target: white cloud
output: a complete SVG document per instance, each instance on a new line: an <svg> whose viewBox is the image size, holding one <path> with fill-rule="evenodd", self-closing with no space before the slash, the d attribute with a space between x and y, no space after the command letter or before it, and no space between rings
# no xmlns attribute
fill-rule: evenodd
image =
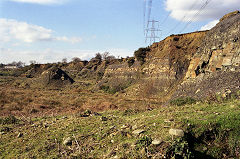
<svg viewBox="0 0 240 159"><path fill-rule="evenodd" d="M73 37L69 38L65 36L61 37L54 38L59 41L63 41L73 43L73 44L78 43L82 41L82 38L78 37Z"/></svg>
<svg viewBox="0 0 240 159"><path fill-rule="evenodd" d="M5 42L16 40L28 43L36 42L41 41L63 41L67 42L76 43L80 42L83 40L79 37L65 37L67 36L60 37L56 37L53 35L54 31L50 29L45 28L41 26L29 24L25 22L20 22L15 20L9 19L2 19L4 18L0 19L0 41Z"/></svg>
<svg viewBox="0 0 240 159"><path fill-rule="evenodd" d="M47 4L61 4L67 1L68 0L9 0L11 1L23 3L29 3L44 4L44 5Z"/></svg>
<svg viewBox="0 0 240 159"><path fill-rule="evenodd" d="M202 26L200 30L209 30L215 26L219 21L220 20L214 20L212 21L207 24L203 26Z"/></svg>
<svg viewBox="0 0 240 159"><path fill-rule="evenodd" d="M171 12L170 16L175 19L177 20L186 21L190 20L197 21L213 19L219 19L224 15L230 12L237 10L239 10L240 6L239 0L211 0L209 4L206 7L198 16L194 17L194 16L199 10L204 3L206 3L206 0L165 0L166 10Z"/></svg>
<svg viewBox="0 0 240 159"><path fill-rule="evenodd" d="M80 49L72 50L62 50L50 49L50 48L42 50L35 51L31 50L15 50L7 48L0 48L0 63L10 63L14 61L20 61L24 62L28 64L30 60L34 60L38 62L39 63L48 63L61 61L64 58L68 58L66 59L70 60L74 57L78 57L84 60L88 60L95 56L95 54L99 52L101 53L106 52L104 51L110 52L111 55L123 57L130 56L134 55L133 54L133 50L119 49L114 49L114 48L106 50L78 50Z"/></svg>

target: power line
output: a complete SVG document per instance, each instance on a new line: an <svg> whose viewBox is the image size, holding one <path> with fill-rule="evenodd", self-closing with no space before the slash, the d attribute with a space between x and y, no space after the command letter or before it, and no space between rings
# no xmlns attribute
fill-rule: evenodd
<svg viewBox="0 0 240 159"><path fill-rule="evenodd" d="M182 24L185 19L187 15L187 11L184 15L179 21L173 28L173 29L170 30L167 34L168 34L174 31L178 26ZM188 10L192 10L196 4L198 0L195 0L193 4L192 4Z"/></svg>
<svg viewBox="0 0 240 159"><path fill-rule="evenodd" d="M212 0L206 0L206 1L201 7L199 11L197 12L196 13L191 20L188 21L184 27L180 32L181 33L193 22L196 18L206 7L211 1Z"/></svg>
<svg viewBox="0 0 240 159"><path fill-rule="evenodd" d="M143 20L143 24L144 34L145 36L145 31L146 27L145 29L146 25L145 27L146 23L146 1L148 0L142 0L144 1L143 4L143 17L144 15Z"/></svg>
<svg viewBox="0 0 240 159"><path fill-rule="evenodd" d="M148 3L148 15L147 24L146 35L147 37L148 33L149 24L151 16L152 4L152 0L149 0Z"/></svg>
<svg viewBox="0 0 240 159"><path fill-rule="evenodd" d="M162 22L161 24L163 25L167 20L169 17L171 13L172 12L169 12Z"/></svg>

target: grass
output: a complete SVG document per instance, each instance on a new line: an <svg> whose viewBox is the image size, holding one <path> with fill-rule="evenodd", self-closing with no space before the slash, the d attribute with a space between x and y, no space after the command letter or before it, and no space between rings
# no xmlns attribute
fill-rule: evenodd
<svg viewBox="0 0 240 159"><path fill-rule="evenodd" d="M177 99L168 106L161 106L161 102L156 98L151 99L146 97L142 100L136 97L125 96L120 93L111 94L100 91L92 91L93 86L92 81L78 81L68 88L56 89L21 88L7 83L5 77L0 79L5 82L4 87L0 85L0 158L109 158L113 157L124 158L137 158L160 157L165 156L168 158L175 156L188 157L194 155L195 158L240 158L240 127L240 101L236 98L230 98L225 100L213 102L199 102L189 98ZM184 138L178 139L168 134L170 128L179 128L184 130L185 134ZM68 137L72 138L73 146L66 146L62 143ZM160 146L150 144L153 139L163 140ZM142 129L146 131L137 136L132 133L135 129ZM82 116L84 110L92 110L86 113ZM93 112L101 112L100 115Z"/></svg>
<svg viewBox="0 0 240 159"><path fill-rule="evenodd" d="M184 105L180 107L174 106L164 107L148 111L141 111L129 110L123 111L117 110L102 112L101 116L97 115L86 117L80 117L79 113L65 116L53 116L32 118L30 122L20 122L19 124L3 123L0 127L8 127L12 130L1 136L0 145L1 158L9 158L13 157L26 158L68 158L69 156L81 158L110 158L114 156L132 158L147 158L147 154L140 153L142 147L151 150L152 146L149 142L154 139L159 139L163 140L165 144L170 146L173 141L171 137L168 133L169 128L182 128L186 133L186 140L190 148L194 142L192 151L198 154L214 157L212 158L223 158L225 155L229 157L239 157L240 136L239 131L240 117L240 104L239 100L230 100L220 104L218 103L211 104L205 103L200 103L188 105ZM63 140L68 137L73 137L73 145L69 147L62 144ZM145 132L139 136L134 136L132 133L134 127L145 130ZM154 148L151 152L154 156L159 153L166 154L167 149L158 153ZM17 138L18 133L23 133L23 137ZM166 122L166 119L173 119L173 122ZM107 121L102 121L102 116L106 117ZM123 124L127 127L122 129ZM192 142L189 142L189 137ZM25 120L24 118L19 120Z"/></svg>

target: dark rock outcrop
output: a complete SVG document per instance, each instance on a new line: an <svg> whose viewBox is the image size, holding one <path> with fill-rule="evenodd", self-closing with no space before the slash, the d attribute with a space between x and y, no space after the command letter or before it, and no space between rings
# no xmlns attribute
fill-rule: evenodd
<svg viewBox="0 0 240 159"><path fill-rule="evenodd" d="M193 57L190 63L184 82L180 85L172 98L175 98L181 96L191 96L197 98L209 98L209 96L213 96L219 93L231 90L232 93L240 90L240 26L240 13L238 11L225 15L218 24L207 33L204 39L197 52Z"/></svg>
<svg viewBox="0 0 240 159"><path fill-rule="evenodd" d="M53 67L43 72L39 78L38 78L41 84L45 86L64 87L63 86L74 83L75 81L62 70L61 69L56 67Z"/></svg>

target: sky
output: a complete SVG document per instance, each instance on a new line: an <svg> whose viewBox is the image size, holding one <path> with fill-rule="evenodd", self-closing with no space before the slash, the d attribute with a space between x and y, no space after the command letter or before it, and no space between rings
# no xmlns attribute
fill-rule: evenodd
<svg viewBox="0 0 240 159"><path fill-rule="evenodd" d="M98 53L108 52L112 55L119 57L133 56L134 51L141 47L145 47L151 44L145 41L145 34L149 36L152 32L144 30L151 27L152 23L148 23L149 20L157 20L155 27L161 31L155 33L160 37L159 41L172 34L177 34L210 29L217 24L219 19L228 12L234 11L240 8L239 0L152 0L152 7L150 7L149 0L0 0L0 63L10 63L14 61L21 61L27 64L34 59L39 63L58 62L65 58L69 61L74 57L78 57L84 60L88 60ZM151 15L148 9L151 8Z"/></svg>

